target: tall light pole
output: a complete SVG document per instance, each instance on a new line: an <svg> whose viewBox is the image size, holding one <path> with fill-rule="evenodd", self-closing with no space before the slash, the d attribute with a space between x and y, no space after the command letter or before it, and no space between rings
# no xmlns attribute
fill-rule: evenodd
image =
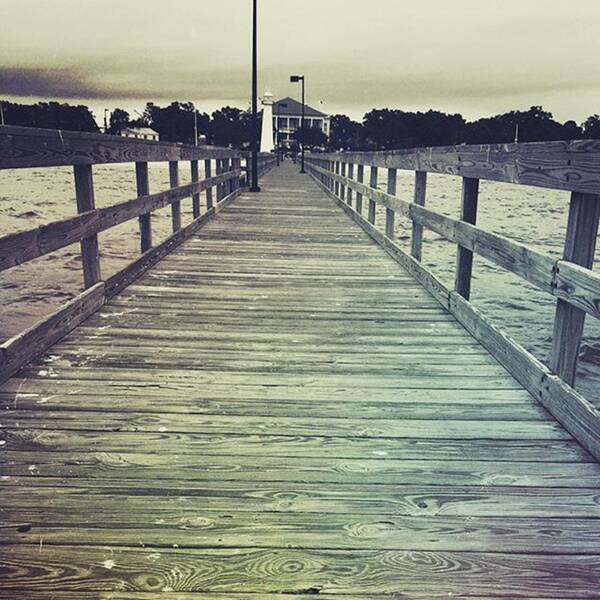
<svg viewBox="0 0 600 600"><path fill-rule="evenodd" d="M292 75L290 78L290 82L295 83L302 81L302 106L301 129L301 135L304 135L305 115L305 79L304 75ZM304 154L304 144L305 143L301 142L301 168L300 173L306 173L305 169Z"/></svg>
<svg viewBox="0 0 600 600"><path fill-rule="evenodd" d="M258 116L257 112L258 98L257 65L257 0L253 0L252 49L252 142L251 171L251 179L250 192L260 192L260 188L258 185L258 151L259 147L258 134Z"/></svg>

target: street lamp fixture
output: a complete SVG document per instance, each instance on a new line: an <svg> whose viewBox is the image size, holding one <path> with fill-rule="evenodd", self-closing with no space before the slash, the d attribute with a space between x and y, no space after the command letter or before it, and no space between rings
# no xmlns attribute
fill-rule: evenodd
<svg viewBox="0 0 600 600"><path fill-rule="evenodd" d="M301 131L304 135L305 117L305 79L304 75L290 75L290 83L295 83L302 82L302 108L301 127ZM305 169L304 152L304 144L305 143L301 142L301 168L300 173L306 173Z"/></svg>

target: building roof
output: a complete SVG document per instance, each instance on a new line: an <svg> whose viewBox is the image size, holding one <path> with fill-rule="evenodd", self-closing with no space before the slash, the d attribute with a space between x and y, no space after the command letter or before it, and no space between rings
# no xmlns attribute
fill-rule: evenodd
<svg viewBox="0 0 600 600"><path fill-rule="evenodd" d="M128 127L123 129L123 131L128 131L133 132L138 134L149 135L158 135L158 132L148 127Z"/></svg>
<svg viewBox="0 0 600 600"><path fill-rule="evenodd" d="M287 115L298 116L302 114L302 104L290 97L286 97L274 103L273 108L273 114L277 116L285 116ZM305 117L327 117L328 115L305 104ZM288 106L278 106L281 104L284 104Z"/></svg>

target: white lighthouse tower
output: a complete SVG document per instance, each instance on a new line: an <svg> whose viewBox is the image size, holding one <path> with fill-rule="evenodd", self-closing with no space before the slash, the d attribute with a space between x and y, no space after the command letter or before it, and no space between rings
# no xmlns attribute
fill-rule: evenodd
<svg viewBox="0 0 600 600"><path fill-rule="evenodd" d="M260 152L272 152L274 148L273 117L273 95L270 91L266 91L262 100L263 110Z"/></svg>

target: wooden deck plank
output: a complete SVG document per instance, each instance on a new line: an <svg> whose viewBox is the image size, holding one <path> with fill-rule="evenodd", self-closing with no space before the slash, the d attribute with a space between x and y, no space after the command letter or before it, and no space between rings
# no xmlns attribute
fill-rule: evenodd
<svg viewBox="0 0 600 600"><path fill-rule="evenodd" d="M0 388L0 580L0 598L153 600L164 597L179 600L288 600L318 595L327 600L484 598L525 598L540 600L595 598L600 577L600 467L449 314L317 189L312 181L287 164L265 177L262 194L245 194L52 349Z"/></svg>

